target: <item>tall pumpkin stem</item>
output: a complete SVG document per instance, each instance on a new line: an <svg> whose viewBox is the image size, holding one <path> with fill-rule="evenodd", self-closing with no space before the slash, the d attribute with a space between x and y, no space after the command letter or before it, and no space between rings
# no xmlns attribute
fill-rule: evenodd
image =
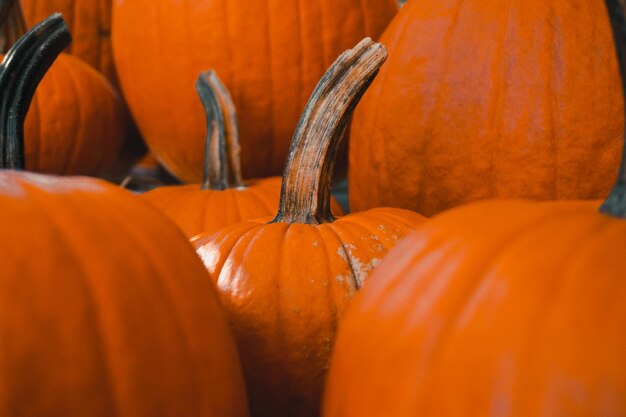
<svg viewBox="0 0 626 417"><path fill-rule="evenodd" d="M19 0L0 0L0 53L4 54L13 46L18 39L26 33L27 27L21 5Z"/></svg>
<svg viewBox="0 0 626 417"><path fill-rule="evenodd" d="M364 93L377 74L380 67L387 58L387 52L384 46L366 38L353 48L340 55L323 76L313 92L305 108L293 137L283 176L279 210L273 222L316 224L326 223L334 220L330 210L330 195L331 179L337 148L352 113Z"/></svg>
<svg viewBox="0 0 626 417"><path fill-rule="evenodd" d="M609 15L615 43L620 71L623 95L626 103L626 22L624 4L622 0L605 0L606 5ZM626 218L626 133L624 134L625 142L623 150L621 165L616 183L608 197L600 208L600 212L610 215L618 217Z"/></svg>
<svg viewBox="0 0 626 417"><path fill-rule="evenodd" d="M71 41L71 35L61 15L57 13L52 15L34 27L19 39L15 43L7 53L0 65L0 169L25 169L24 152L24 121L34 93L36 88L48 69L60 53Z"/></svg>
<svg viewBox="0 0 626 417"><path fill-rule="evenodd" d="M237 116L234 104L229 92L213 70L205 72L201 73L196 83L196 89L204 107L206 116L207 128L205 151L204 174L201 189L223 190L227 188L244 187L241 171L239 137Z"/></svg>

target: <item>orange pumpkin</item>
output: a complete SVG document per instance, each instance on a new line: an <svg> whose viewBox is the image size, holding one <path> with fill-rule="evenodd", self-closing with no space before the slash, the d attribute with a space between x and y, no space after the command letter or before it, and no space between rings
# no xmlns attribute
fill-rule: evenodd
<svg viewBox="0 0 626 417"><path fill-rule="evenodd" d="M26 21L30 27L56 11L63 15L72 34L74 39L67 52L78 57L107 77L110 82L117 86L117 78L113 61L110 36L111 32L111 22L112 0L21 0Z"/></svg>
<svg viewBox="0 0 626 417"><path fill-rule="evenodd" d="M396 0L291 0L276 2L265 0L232 1L214 0L179 1L175 0L118 0L113 4L113 53L124 95L148 145L165 167L186 182L197 183L202 179L203 115L197 105L192 86L199 73L207 68L214 68L232 92L241 120L242 166L244 177L255 178L279 175L284 167L291 137L304 106L318 79L341 51L353 45L364 36L378 36L396 12Z"/></svg>
<svg viewBox="0 0 626 417"><path fill-rule="evenodd" d="M27 169L31 171L69 175L77 174L102 175L110 171L116 163L126 135L127 116L118 94L106 79L95 70L73 56L62 54L42 82L35 96L33 104L27 118L25 128ZM2 3L2 14L8 18L2 22L6 49L25 31L19 0L9 0Z"/></svg>
<svg viewBox="0 0 626 417"><path fill-rule="evenodd" d="M415 213L398 209L377 209L336 219L331 215L329 190L335 153L343 131L354 107L386 57L385 47L368 39L341 55L318 84L305 110L295 133L283 180L278 214L272 222L252 221L227 227L214 234L195 239L199 254L216 282L237 340L249 393L252 414L256 416L315 416L319 414L319 404L323 381L337 325L354 294L368 274L397 240L415 228L424 219Z"/></svg>
<svg viewBox="0 0 626 417"><path fill-rule="evenodd" d="M96 416L143 417L162 416L247 417L245 390L235 344L214 288L204 268L186 239L166 217L131 193L100 180L75 177L63 178L3 169L0 173L0 251L2 258L0 279L0 416ZM71 40L60 15L54 15L29 32L11 51L0 66L0 168L23 169L23 121L36 85L56 55Z"/></svg>
<svg viewBox="0 0 626 417"><path fill-rule="evenodd" d="M610 29L600 0L530 0L519 2L511 0L408 1L380 39L390 46L390 58L355 113L351 128L349 177L351 209L362 210L382 204L411 209L428 216L470 201L489 198L571 199L600 198L608 194L617 169L623 132L623 100L614 86L620 81L611 41Z"/></svg>
<svg viewBox="0 0 626 417"><path fill-rule="evenodd" d="M583 201L534 202L519 200L474 203L436 216L396 247L380 265L354 302L340 330L332 360L325 397L324 417L494 416L626 416L626 303L626 157L615 189L598 214L599 202ZM619 0L607 0L617 29L623 78L626 73L626 24Z"/></svg>
<svg viewBox="0 0 626 417"><path fill-rule="evenodd" d="M196 84L197 89L204 106L207 119L207 127L204 177L201 185L191 185L159 187L142 195L144 198L171 218L184 232L190 238L203 232L212 233L226 226L250 219L272 215L279 201L281 184L280 177L250 180L244 183L241 174L239 155L239 142L237 116L230 95L213 70L200 75ZM337 204L334 213L342 213Z"/></svg>

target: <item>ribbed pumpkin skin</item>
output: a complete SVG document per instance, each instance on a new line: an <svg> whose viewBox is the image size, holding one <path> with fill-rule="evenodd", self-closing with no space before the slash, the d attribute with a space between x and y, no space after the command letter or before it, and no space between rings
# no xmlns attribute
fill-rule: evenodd
<svg viewBox="0 0 626 417"><path fill-rule="evenodd" d="M215 234L195 241L198 251L212 277L216 281L237 341L247 384L251 411L253 416L319 416L321 391L337 326L356 291L369 273L396 242L423 221L422 217L414 213L396 209L374 209L367 212L348 215L333 222L320 225L291 224L281 223L265 224L260 221L242 223L224 228Z"/></svg>
<svg viewBox="0 0 626 417"><path fill-rule="evenodd" d="M540 203L506 201L474 204L442 214L431 220L396 247L374 272L351 307L341 327L333 356L324 405L324 417L495 416L621 416L626 414L626 303L626 221L597 213L600 202L562 202Z"/></svg>
<svg viewBox="0 0 626 417"><path fill-rule="evenodd" d="M606 8L601 0L532 0L523 2L510 0L408 1L380 39L389 48L389 58L355 112L351 130L349 175L351 208L356 211L383 205L407 208L428 215L474 200L496 197L543 199L587 199L605 197L616 176L623 135L623 100L620 94L618 70Z"/></svg>
<svg viewBox="0 0 626 417"><path fill-rule="evenodd" d="M223 190L201 190L199 184L178 186L159 187L140 196L165 214L178 225L189 239L201 233L213 233L226 226L259 217L267 217L275 213L280 197L281 177L272 177L267 179L254 180L246 181L247 185L246 189L230 188Z"/></svg>
<svg viewBox="0 0 626 417"><path fill-rule="evenodd" d="M231 188L224 190L202 190L198 184L191 185L159 187L140 195L165 214L178 225L187 237L191 238L202 233L213 233L224 227L241 222L257 218L274 215L280 199L281 185L281 177L271 177L271 178L246 180L246 188ZM332 213L339 216L344 214L339 203L333 197L331 201Z"/></svg>
<svg viewBox="0 0 626 417"><path fill-rule="evenodd" d="M33 26L55 12L61 12L73 36L73 43L68 47L67 52L78 57L91 66L98 70L108 78L112 83L116 84L117 79L113 61L110 36L111 32L111 20L112 0L21 0L22 8L29 28Z"/></svg>
<svg viewBox="0 0 626 417"><path fill-rule="evenodd" d="M33 171L63 175L100 175L105 173L115 164L125 139L127 120L120 98L105 77L78 59L69 55L61 54L45 76L37 89L25 123L25 143L26 169Z"/></svg>
<svg viewBox="0 0 626 417"><path fill-rule="evenodd" d="M246 417L247 413L245 391L234 341L214 288L202 264L181 232L156 210L129 193L104 182L83 178L63 178L6 171L0 174L0 216L2 265L0 272L0 414L6 416L95 416L140 417L167 416Z"/></svg>
<svg viewBox="0 0 626 417"><path fill-rule="evenodd" d="M188 183L201 181L205 130L204 114L193 87L199 73L211 68L216 70L232 94L239 116L242 151L241 156L244 177L251 178L282 174L291 138L301 113L313 89L325 70L342 51L352 46L365 36L378 37L397 10L395 0L253 0L249 1L187 0L118 0L113 5L113 38L114 57L124 95L146 141L159 160L172 172Z"/></svg>

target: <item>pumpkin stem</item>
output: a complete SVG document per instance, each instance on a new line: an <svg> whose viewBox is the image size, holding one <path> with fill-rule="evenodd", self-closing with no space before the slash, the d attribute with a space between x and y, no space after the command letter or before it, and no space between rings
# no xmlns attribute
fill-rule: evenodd
<svg viewBox="0 0 626 417"><path fill-rule="evenodd" d="M626 21L623 0L605 0L611 23L617 54L622 84L622 90L626 102ZM625 142L620 169L616 183L611 192L600 208L600 212L610 215L618 217L626 218L626 140Z"/></svg>
<svg viewBox="0 0 626 417"><path fill-rule="evenodd" d="M5 54L7 50L13 46L18 39L26 33L27 27L21 5L18 0L0 0L0 24L1 28L0 33L0 53Z"/></svg>
<svg viewBox="0 0 626 417"><path fill-rule="evenodd" d="M18 169L23 170L25 166L24 155L24 121L36 88L48 69L60 53L71 41L71 36L65 22L60 14L55 13L34 27L19 39L15 43L7 53L0 65L0 169Z"/></svg>
<svg viewBox="0 0 626 417"><path fill-rule="evenodd" d="M330 208L330 195L331 179L337 148L354 109L377 74L380 67L388 57L385 46L366 38L353 48L342 53L326 72L314 90L305 108L293 137L283 176L279 210L273 222L316 224L326 223L334 221Z"/></svg>
<svg viewBox="0 0 626 417"><path fill-rule="evenodd" d="M203 180L201 185L201 189L223 190L227 188L244 187L241 173L239 136L237 116L234 104L227 89L214 71L210 71L201 73L196 83L196 89L204 107L206 116L207 128L204 170Z"/></svg>

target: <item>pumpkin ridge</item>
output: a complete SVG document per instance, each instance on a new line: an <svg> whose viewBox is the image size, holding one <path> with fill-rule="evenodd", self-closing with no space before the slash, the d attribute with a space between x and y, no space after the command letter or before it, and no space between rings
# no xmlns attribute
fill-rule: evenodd
<svg viewBox="0 0 626 417"><path fill-rule="evenodd" d="M228 254L227 255L224 260L219 267L212 271L212 274L215 278L216 284L219 286L220 279L223 267L230 259L236 249L241 245L245 238L250 237L247 235L252 235L252 240L257 233L257 230L262 224L251 222L246 222L235 225L247 229L244 233L239 233L239 235L230 246L231 247L221 252ZM231 233L229 229L226 234L222 234L221 232L217 232L215 235L219 234L223 237L228 237ZM223 249L221 242L220 244L220 248ZM236 228L232 228L231 230Z"/></svg>
<svg viewBox="0 0 626 417"><path fill-rule="evenodd" d="M79 140L71 141L71 147L69 153L72 155L66 159L64 170L67 174L70 165L75 161L77 161L77 156L80 150L83 145L84 137L83 131L85 126L82 105L83 98L81 94L79 94L80 90L74 72L68 67L66 73L74 92L77 97L78 104L77 109L78 114L77 116L79 121L78 126L78 131L76 132L76 136Z"/></svg>
<svg viewBox="0 0 626 417"><path fill-rule="evenodd" d="M327 242L321 227L315 227L318 237L317 242L321 242L327 261L326 271L327 271L325 276L333 280L332 273L333 257L337 255L337 250L333 251L329 242ZM332 291L333 285L327 285L328 290L327 294L329 302L329 307L333 313L332 323L338 323L339 317L339 313L336 308L339 304L335 297L335 293ZM334 235L337 239L334 243L338 243L339 246L343 246L341 240L339 240L337 234L331 232L330 235ZM353 279L352 282L356 290L356 280Z"/></svg>
<svg viewBox="0 0 626 417"><path fill-rule="evenodd" d="M333 291L334 286L332 283L328 283L326 297L328 301L328 311L331 311L332 315L330 322L333 324L333 330L335 338L340 317L340 313L337 307L340 306L340 300L336 299L335 291ZM332 257L333 253L329 251L330 247L329 243L325 241L323 234L321 232L321 228L315 228L318 232L319 240L323 246L327 261L326 271L327 271L326 275L331 280L336 278L331 275ZM330 360L330 354L328 357L327 367ZM356 291L356 287L352 288Z"/></svg>
<svg viewBox="0 0 626 417"><path fill-rule="evenodd" d="M513 231L509 231L498 247L490 253L488 257L482 259L480 267L473 268L471 274L466 271L465 276L472 276L471 280L466 279L465 288L462 292L464 295L458 297L464 302L456 302L454 309L455 313L447 313L452 317L459 317L461 312L465 310L468 301L481 285L480 279L489 271L494 263L499 261L507 252L512 244L532 232L530 225L534 228L538 225L549 223L553 221L554 217L553 213L549 213L538 216L530 221L525 221L523 226L521 224ZM446 341L453 332L456 325L456 321L448 321L440 330L435 342L430 346L430 352L427 359L423 359L423 363L434 363L437 357L441 355L446 345ZM429 273L429 277L442 275L439 271L448 266L444 264L442 265L433 266ZM463 246L462 242L456 240L453 245L448 249L448 253ZM413 259L418 258L421 254L417 253L412 256ZM430 244L426 250L432 250L434 249ZM449 279L454 280L455 276L451 275ZM427 287L432 287L433 284L429 282ZM410 292L406 292L404 298L410 294ZM441 251L441 246L436 249ZM448 256L442 256L445 258L451 258ZM515 236L515 240L510 238Z"/></svg>
<svg viewBox="0 0 626 417"><path fill-rule="evenodd" d="M349 253L343 240L339 233L335 228L331 222L327 229L331 231L336 237L340 245L339 249L341 252L340 256L345 259L350 271L350 276L353 281L354 289L359 290L363 284L359 282L357 271L356 271L352 262L352 258Z"/></svg>
<svg viewBox="0 0 626 417"><path fill-rule="evenodd" d="M289 334L285 331L286 325L286 321L285 316L282 311L283 309L283 300L289 296L281 289L290 287L284 284L289 281L289 274L285 274L285 264L289 263L288 252L284 249L289 239L290 232L293 232L293 224L287 224L285 230L283 239L281 239L276 253L280 254L276 269L276 275L278 278L274 286L276 303L274 305L275 326L278 330L277 337L281 346L288 346ZM294 393L292 384L288 384L289 374L288 369L285 369L283 362L278 365L281 370L281 384L283 388L281 395L289 399ZM291 414L289 404L287 403L288 414Z"/></svg>
<svg viewBox="0 0 626 417"><path fill-rule="evenodd" d="M327 50L325 42L323 40L324 33L326 32L326 28L328 25L326 17L329 13L328 9L325 8L326 4L324 3L318 3L319 11L320 15L319 26L320 30L317 31L317 39L321 48L323 65L327 67L336 57L329 54ZM365 33L370 33L368 32L362 32ZM361 2L361 0L358 1Z"/></svg>
<svg viewBox="0 0 626 417"><path fill-rule="evenodd" d="M100 378L106 388L107 403L116 411L111 415L118 415L118 396L112 373L112 369L114 362L110 360L108 345L109 345L109 339L104 333L100 306L103 304L98 302L91 286L91 268L87 268L81 258L75 255L81 251L69 250L65 254L71 254L72 258L72 263L82 272L82 276L89 278L89 283L82 280L76 280L89 302L85 303L93 314L92 320L96 325L91 327L97 342L92 345L100 359L97 363L101 363L105 366L99 366ZM56 210L38 210L40 216L48 219L48 226L58 231L55 245L73 250L76 246L79 250L82 246L77 244L67 234L62 232L66 229L58 216L51 215ZM28 198L35 203L33 207L44 207L52 205L46 200L42 200L39 195L38 190L27 183L23 183L22 187L27 190Z"/></svg>
<svg viewBox="0 0 626 417"><path fill-rule="evenodd" d="M297 17L296 22L298 38L298 42L301 47L297 49L298 53L298 58L297 60L299 80L298 84L298 103L306 103L307 96L303 101L303 83L305 78L304 63L305 47L304 49L305 42L303 41L304 37L302 28L303 24L302 11L302 0L296 0L295 3L297 11L296 14Z"/></svg>
<svg viewBox="0 0 626 417"><path fill-rule="evenodd" d="M386 218L398 223L404 227L408 228L412 227L406 220L389 212L387 209L381 210L374 209L370 209L362 212L358 212L359 216L364 216L367 221L373 225L380 221L379 218ZM356 224L353 216L347 215L341 218L343 222L347 223ZM400 210L405 210L403 209L397 209Z"/></svg>
<svg viewBox="0 0 626 417"><path fill-rule="evenodd" d="M186 386L186 392L189 396L189 400L201 405L203 395L195 387L202 385L198 382L202 379L198 373L196 368L192 366L194 353L190 350L191 344L189 333L185 325L179 304L168 286L168 280L163 278L168 275L162 271L168 271L175 273L161 257L155 254L154 244L146 245L139 245L138 250L147 261L151 275L145 279L150 282L150 289L160 295L159 299L167 301L164 306L171 323L171 327L177 334L176 340L184 341L178 344L180 349L177 358L177 367L185 367L187 376L195 382ZM110 226L121 232L126 238L137 242L141 242L151 237L137 231L131 222L127 218L116 216L103 216L102 219L111 219ZM127 210L127 206L120 204L118 200L112 199L110 206L104 204L104 211L113 214ZM143 204L147 209L158 212L155 208L148 204ZM209 297L216 298L214 293L209 293ZM182 234L177 228L175 233ZM119 210L114 210L115 206L119 206ZM97 305L104 305L100 301Z"/></svg>
<svg viewBox="0 0 626 417"><path fill-rule="evenodd" d="M193 354L190 350L191 342L189 335L183 321L183 315L178 304L167 286L167 280L163 279L163 275L162 271L166 270L167 265L162 258L147 250L153 248L151 244L148 248L146 245L138 245L140 252L144 254L143 259L150 260L149 267L154 273L150 281L152 289L160 294L162 299L167 301L165 307L169 313L170 318L179 340L183 340L185 342L180 344L183 354L177 358L177 366L181 367L184 366L186 370L186 374L192 378L194 383L187 387L187 391L194 400L196 404L202 403L202 394L194 387L199 386L200 378L196 368L191 365ZM140 242L147 237L142 233L137 233L136 228L130 227L126 218L122 218L122 222L118 216L106 216L102 218L113 219L112 223L118 225L114 228L122 233L125 237ZM110 208L108 205L101 205L112 214L116 214L112 206L117 205L118 200L112 199ZM125 207L120 205L120 212L124 211ZM150 209L156 211L151 205Z"/></svg>
<svg viewBox="0 0 626 417"><path fill-rule="evenodd" d="M565 263L565 268L559 270L558 275L551 277L553 281L551 285L550 294L543 297L543 308L537 308L533 315L535 326L533 333L528 335L524 356L524 362L529 367L537 360L533 360L535 356L531 349L544 339L540 335L549 332L544 328L548 327L551 317L550 313L559 308L559 294L563 299L564 287L563 283L568 281L568 277L571 270L571 264L567 266L567 262L560 262L561 264ZM584 250L588 244L589 235L595 234L598 229L585 232L586 237L580 240L571 250L568 257L564 257L563 261L568 258L572 259L576 259L575 255ZM527 372L522 372L517 374L517 378L522 381L521 386L532 387L535 382L533 377ZM602 222L602 229L606 229L609 225L605 222ZM561 216L553 215L552 219L558 221Z"/></svg>
<svg viewBox="0 0 626 417"><path fill-rule="evenodd" d="M261 203L259 204L268 210L268 212L272 212L275 208L275 207L263 198L263 194L262 194L257 190L254 187L250 187L246 189L254 198Z"/></svg>
<svg viewBox="0 0 626 417"><path fill-rule="evenodd" d="M209 223L210 217L214 213L204 213L199 210L196 212L200 221L199 224L203 225L202 226L202 230L209 230ZM203 197L204 202L203 207L214 207L213 202L217 196L215 193L204 193L198 197Z"/></svg>
<svg viewBox="0 0 626 417"><path fill-rule="evenodd" d="M417 196L418 201L425 201L428 190L429 183L425 181L426 175L423 175L431 169L432 149L430 145L431 141L431 137L426 137L422 142L420 153L424 155L420 168L419 181L419 190ZM441 92L442 86L448 85L445 83L448 71L451 66L451 56L444 56L441 65L440 76L437 84L439 89L431 114L436 114L441 108L443 104L444 96ZM452 37L457 26L458 19L461 14L462 9L465 2L460 0L455 8L454 14L449 23L444 39L443 44L448 45L449 41ZM438 129L438 120L432 117L429 124L431 132Z"/></svg>
<svg viewBox="0 0 626 417"><path fill-rule="evenodd" d="M267 1L264 8L265 12L265 19L268 23L265 29L267 42L267 70L266 74L269 74L268 81L268 91L270 91L269 98L269 112L270 116L269 131L269 137L272 138L276 135L275 131L277 126L276 120L278 116L276 109L277 108L274 97L275 85L274 79L273 60L274 56L272 44L273 44L270 27L272 23L270 18L271 14L270 10L270 2ZM269 150L270 159L272 162L279 159L276 155L277 150L273 140L265 141L269 143L270 152Z"/></svg>
<svg viewBox="0 0 626 417"><path fill-rule="evenodd" d="M372 84L372 88L369 89L364 96L369 98L369 100L378 100L381 93L385 88L385 83L387 79L387 75L389 71L383 71ZM401 15L399 12L400 17L405 19L401 21L403 30L396 32L396 37L388 42L385 40L384 42L390 50L393 50L398 43L405 32L404 28L409 24L408 14ZM377 108L373 116L365 121L370 123L363 126L367 131L371 131L372 127L375 126L380 117L380 110ZM387 158L384 156L389 154L383 151L378 154L383 156L378 165L383 164L388 165ZM396 57L392 54L388 59L387 66L391 66ZM387 187L390 179L386 176L381 182ZM359 143L359 146L366 146L371 149L369 142ZM385 170L378 170L379 179L387 171ZM383 139L378 141L382 146L386 146L387 142ZM376 153L369 152L376 164ZM371 188L369 192L375 192L379 194L378 188ZM350 148L355 146L353 139L348 144ZM359 112L358 106L354 112ZM387 31L385 31L382 36L386 35ZM354 161L349 162L354 166ZM354 154L350 150L348 154ZM347 174L350 176L350 172Z"/></svg>
<svg viewBox="0 0 626 417"><path fill-rule="evenodd" d="M490 123L497 125L497 131L503 131L502 127L504 123L503 117L507 86L504 75L507 69L507 63L505 60L505 42L501 42L497 47L498 51L497 57L495 61L498 65L499 76L495 94L496 99L490 100L494 108ZM491 150L489 160L489 178L496 178L499 170L498 162L502 157L502 148L497 141L490 141L490 146ZM507 39L511 30L511 24L513 12L513 0L509 1L506 22L502 28L502 33L500 34L503 39ZM489 191L491 195L495 195L495 184L489 181Z"/></svg>
<svg viewBox="0 0 626 417"><path fill-rule="evenodd" d="M245 218L244 215L236 190L231 190L227 191L233 202L233 206L229 205L230 207L234 206L234 210L238 218Z"/></svg>

